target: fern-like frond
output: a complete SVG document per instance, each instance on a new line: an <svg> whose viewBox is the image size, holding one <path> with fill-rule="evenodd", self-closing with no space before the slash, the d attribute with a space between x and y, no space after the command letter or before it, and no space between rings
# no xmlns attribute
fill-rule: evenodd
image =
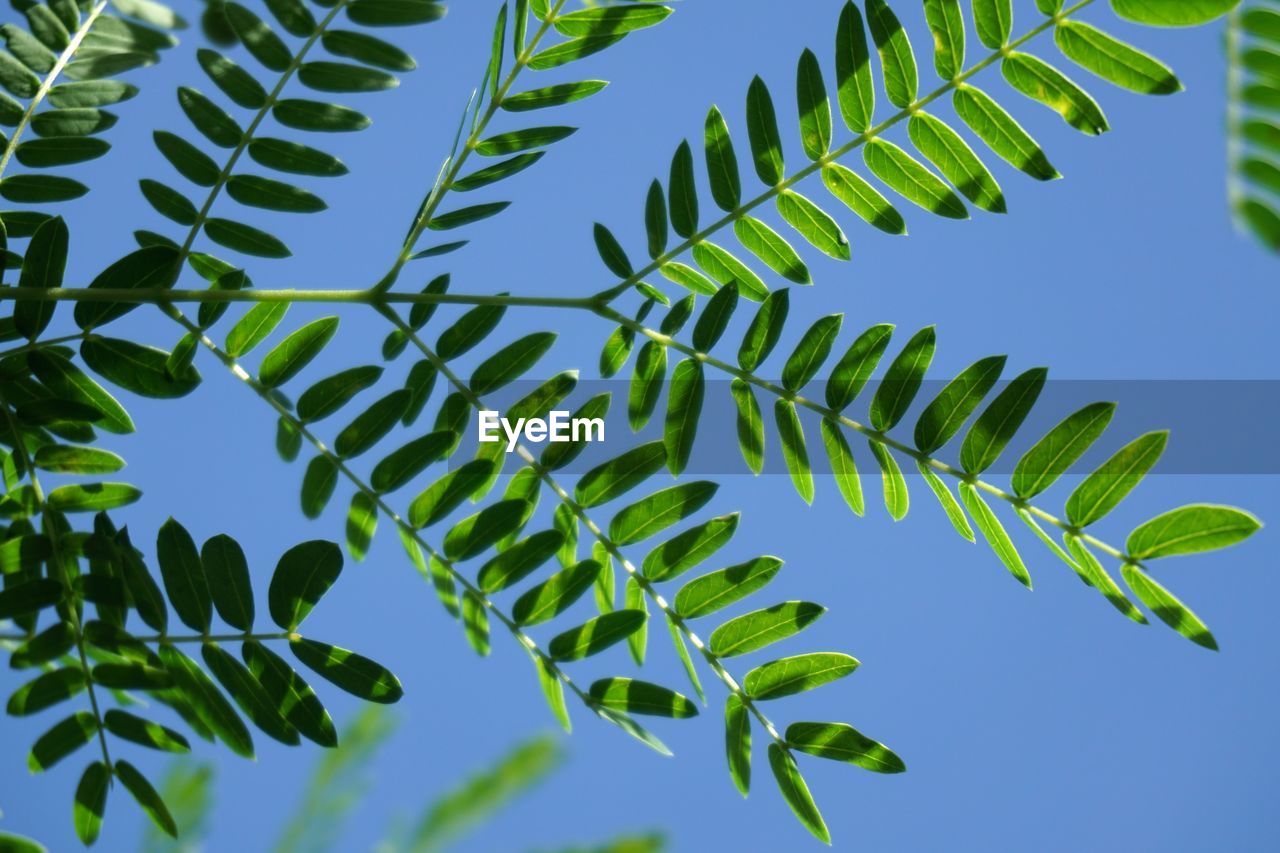
<svg viewBox="0 0 1280 853"><path fill-rule="evenodd" d="M1068 497L1062 519L1032 502L1076 463L1101 438L1115 410L1115 403L1094 403L1070 415L1040 439L1017 461L1008 489L982 479L1018 434L1047 380L1047 369L1031 368L999 386L1006 362L1004 355L980 359L945 385L916 416L909 441L894 435L906 422L933 358L936 338L933 326L918 330L889 361L877 383L870 382L887 353L895 329L886 323L873 326L855 336L827 374L820 401L804 394L834 356L841 316L822 318L805 331L780 367L781 383L762 377L786 329L788 290L770 292L756 311L739 346L735 365L713 355L739 300L736 283L720 288L698 315L689 345L674 338L692 312L692 294L668 311L680 319L655 329L610 307L597 310L620 325L601 356L611 373L621 369L636 336L645 339L631 375L632 424L637 430L647 422L666 378L666 350L685 355L670 378L664 431L669 463L686 458L694 444L704 392L703 369L710 368L731 376L739 444L746 465L759 474L770 435L756 395L759 390L773 397L776 440L797 493L808 503L814 499L813 467L801 411L818 414L823 452L840 493L855 514L863 515L867 502L847 432L865 439L881 479L885 508L896 521L906 516L911 504L900 461L920 473L959 535L974 542L976 529L1015 578L1030 589L1032 578L1012 538L988 502L991 497L1007 504L1050 550L1129 618L1143 624L1146 620L1098 560L1095 551L1119 562L1129 590L1165 623L1198 644L1216 650L1213 635L1195 614L1149 576L1147 563L1162 557L1215 550L1245 540L1262 526L1254 516L1235 508L1200 504L1173 510L1134 529L1121 549L1095 537L1092 531L1152 470L1166 447L1167 433L1157 431L1132 440L1086 477ZM846 414L864 390L875 387L864 420ZM960 438L956 461L942 460L938 452ZM1061 545L1046 533L1046 524L1062 536ZM957 481L959 501L943 478Z"/></svg>
<svg viewBox="0 0 1280 853"><path fill-rule="evenodd" d="M972 81L984 70L997 64L1010 89L1060 114L1071 127L1092 136L1109 128L1101 107L1082 86L1050 63L1029 52L1038 36L1050 32L1064 59L1118 87L1145 94L1170 94L1182 88L1174 73L1160 61L1077 18L1093 1L1039 4L1046 17L1015 36L1010 2L973 2L974 27L987 53L965 66L967 32L960 0L931 0L925 4L934 47L933 66L943 85L922 92L918 56L904 27L884 0L867 0L864 15L852 1L844 6L836 30L833 70L835 108L820 58L807 49L800 58L795 83L798 114L793 122L780 123L769 87L759 76L748 86L745 116L747 147L737 145L723 113L713 106L707 115L699 159L688 141L676 148L665 189L655 180L646 198L644 216L648 262L633 265L621 242L604 225L596 225L596 242L606 267L623 281L601 295L608 298L634 287L653 297L660 293L646 280L656 274L696 294L708 295L723 283L736 282L742 295L759 302L768 294L763 269L796 283L810 284L810 272L792 243L796 237L829 257L848 262L854 251L831 201L839 202L867 224L893 234L906 234L905 220L892 199L896 198L943 218L968 219L967 203L987 213L1005 213L1006 203L998 181L981 156L938 108L949 95L956 118L989 152L1037 180L1060 178L1044 151L999 101ZM1132 4L1114 3L1120 15L1142 23L1196 23L1225 12L1231 4L1195 4L1196 10L1177 10L1178 4ZM787 166L783 142L786 125L795 126L804 164ZM720 213L708 219L694 161L704 159L710 200ZM744 160L764 189L752 194L742 173ZM820 177L822 186L807 194L799 188L810 177ZM774 207L781 229L761 218L768 205ZM837 112L850 137L841 142L833 115ZM738 248L717 236L732 227ZM861 170L844 162L861 152ZM906 139L895 142L889 136L904 129ZM888 110L876 111L879 98L888 100ZM873 54L878 56L879 76L873 71Z"/></svg>
<svg viewBox="0 0 1280 853"><path fill-rule="evenodd" d="M132 98L139 91L135 85L115 78L137 68L156 63L161 52L177 43L167 31L185 26L183 20L165 6L148 0L117 0L114 14L108 11L109 0L13 3L26 19L26 27L11 21L0 26L6 49L0 51L0 126L10 130L0 130L0 198L24 208L0 212L0 268L21 269L22 257L11 251L7 241L30 237L50 215L30 206L69 201L83 196L89 188L76 178L44 170L65 168L98 159L109 151L111 145L99 136L116 124L117 116L105 108ZM0 329L0 340L14 337L12 327ZM20 172L15 165L32 171Z"/></svg>
<svg viewBox="0 0 1280 853"><path fill-rule="evenodd" d="M1280 251L1280 125L1275 118L1280 111L1280 4L1269 0L1254 0L1231 12L1228 29L1228 136L1229 158L1228 193L1231 210L1241 226L1271 251Z"/></svg>

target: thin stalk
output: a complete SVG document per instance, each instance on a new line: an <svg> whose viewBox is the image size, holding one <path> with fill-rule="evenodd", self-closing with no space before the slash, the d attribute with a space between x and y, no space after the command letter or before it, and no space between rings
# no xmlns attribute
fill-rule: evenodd
<svg viewBox="0 0 1280 853"><path fill-rule="evenodd" d="M417 214L399 253L391 268L374 288L374 292L383 293L393 285L402 269L412 256L414 247L457 178L462 168L477 145L507 94L536 51L538 45L549 30L552 22L568 0L556 0L550 10L546 21L542 21L514 61L513 66L499 85L484 111L467 136L458 155L449 159L443 174L433 187Z"/></svg>
<svg viewBox="0 0 1280 853"><path fill-rule="evenodd" d="M178 636L163 634L135 637L138 642L154 644L234 642L294 640L302 639L302 635L295 632L279 632L255 634L250 632L239 633L185 635Z"/></svg>
<svg viewBox="0 0 1280 853"><path fill-rule="evenodd" d="M0 177L3 175L16 149L36 110L46 97L54 82L71 60L92 27L108 4L108 0L99 0L88 12L66 47L60 54L49 72L45 76L35 94L32 98L13 132L0 158Z"/></svg>
<svg viewBox="0 0 1280 853"><path fill-rule="evenodd" d="M706 353L697 350L667 335L646 326L609 307L600 307L595 312L663 346L680 352L702 363L720 370L772 394L837 422L879 444L1001 499L1018 508L1023 508L1039 519L1094 546L1108 555L1124 562L1141 565L1123 551L1087 533L1082 529L1031 504L1026 499L1013 494L899 441L882 432L852 419L835 410Z"/></svg>
<svg viewBox="0 0 1280 853"><path fill-rule="evenodd" d="M90 338L94 336L92 332L87 329L77 333L58 337L28 342L12 348L0 351L0 359L67 343L72 343ZM0 288L0 301L3 301L5 288Z"/></svg>
<svg viewBox="0 0 1280 853"><path fill-rule="evenodd" d="M446 557L423 538L419 531L405 520L388 504L383 496L368 485L333 451L271 393L247 372L234 358L219 347L195 324L173 306L167 306L166 314L187 330L233 374L284 419L322 455L326 457L353 486L368 497L374 505L431 557L438 561L464 590L482 603L486 610L531 654L538 658L543 667L572 691L592 710L597 710L597 703L575 683L551 657L504 612L500 609Z"/></svg>
<svg viewBox="0 0 1280 853"><path fill-rule="evenodd" d="M1226 92L1226 163L1228 212L1237 227L1241 227L1240 204L1245 196L1240 166L1243 150L1241 119L1243 111L1242 104L1243 75L1241 71L1241 58L1240 51L1242 39L1241 19L1242 11L1241 6L1235 6L1228 15L1226 30L1226 59L1227 69Z"/></svg>
<svg viewBox="0 0 1280 853"><path fill-rule="evenodd" d="M349 5L350 0L338 0L321 20L290 61L266 99L262 107L258 110L233 149L207 195L180 249L176 265L179 269L187 257L214 204L231 175L232 170L253 138L258 127L270 112L286 86L302 63L313 44L319 39L335 17Z"/></svg>
<svg viewBox="0 0 1280 853"><path fill-rule="evenodd" d="M638 584L644 593L659 609L670 624L674 625L702 655L713 672L732 694L736 695L782 749L789 751L788 745L776 728L710 649L631 561L624 555L619 547L587 514L584 510L522 444L516 444L515 451L538 477L575 516ZM417 334L414 330L389 308L380 308L380 313L387 317L477 411L485 409L485 404Z"/></svg>
<svg viewBox="0 0 1280 853"><path fill-rule="evenodd" d="M109 775L114 775L114 768L110 757L103 718L96 692L86 651L81 621L76 601L71 598L66 607L67 617L75 637L75 644L92 712L96 722L97 735L104 764ZM36 508L49 528L45 497L23 435L14 414L7 401L0 393L0 407L14 440L14 450L31 483ZM49 529L51 546L50 565L58 567L60 575L62 564L58 548L57 530ZM66 578L60 576L56 579L63 584L69 595L70 589Z"/></svg>
<svg viewBox="0 0 1280 853"><path fill-rule="evenodd" d="M1075 4L1060 11L1023 35L975 64L938 88L843 145L837 147L719 219L653 260L617 284L597 294L597 298L607 302L612 301L664 266L761 205L775 198L791 187L872 140L881 136L887 131L954 89L1021 46L1091 4L1095 0L1081 0Z"/></svg>
<svg viewBox="0 0 1280 853"><path fill-rule="evenodd" d="M119 288L63 288L9 287L0 289L0 302L7 300L37 302L122 302L136 304L198 303L370 303L376 300L396 304L436 304L491 305L589 309L596 304L595 299L547 296L483 295L391 292L376 295L365 289L345 289L315 290L290 288L229 290L171 290L156 288L139 289Z"/></svg>

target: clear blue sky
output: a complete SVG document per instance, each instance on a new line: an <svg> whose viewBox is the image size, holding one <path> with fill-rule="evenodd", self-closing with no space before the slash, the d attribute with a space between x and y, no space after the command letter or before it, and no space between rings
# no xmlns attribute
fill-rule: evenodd
<svg viewBox="0 0 1280 853"><path fill-rule="evenodd" d="M791 495L785 477L727 476L711 511L743 510L745 523L723 562L774 552L788 562L769 596L820 600L831 612L788 649L844 649L864 662L853 678L775 707L778 720L841 719L888 743L905 758L910 772L890 778L811 758L802 764L840 850L1274 850L1274 769L1280 756L1274 604L1280 594L1270 530L1231 552L1170 562L1158 574L1213 627L1223 651L1209 654L1161 627L1136 628L1017 530L1037 585L1031 594L1012 581L988 551L957 539L915 477L913 514L896 525L878 508L855 520L823 477L812 509ZM845 312L844 340L873 322L939 326L938 379L989 353L1010 353L1010 371L1045 363L1064 379L1277 379L1277 261L1235 233L1225 215L1222 30L1140 31L1118 23L1101 3L1086 16L1158 54L1177 69L1188 91L1170 98L1141 98L1090 80L1114 130L1088 140L1006 88L993 68L977 81L1014 109L1067 179L1042 186L992 160L1012 212L955 224L908 210L909 238L888 238L844 216L855 259L846 265L808 255L817 286L792 292L793 327L781 351L819 314ZM828 74L839 0L787 4L684 2L670 21L580 65L580 75L613 80L606 93L558 114L583 129L494 196L517 202L505 215L471 230L468 250L405 275L408 288L447 268L458 291L587 294L610 283L590 241L591 222L607 221L637 257L643 254L643 192L683 137L699 137L708 104L722 105L744 150L743 96L753 73L770 82L783 117L793 116L794 61L806 45L816 49ZM385 524L366 564L350 569L307 625L314 636L352 645L393 667L405 685L399 734L377 763L375 786L336 848L369 849L394 815L412 813L465 772L551 722L523 651L496 634L492 658L478 661L411 568ZM743 803L725 774L719 689L709 684L712 705L697 720L655 726L678 756L660 759L577 707L568 769L459 847L467 851L516 850L601 839L623 829L665 829L678 850L804 850L811 844L770 785L763 751L757 752L757 790ZM467 92L480 76L495 0L457 4L446 21L396 35L421 61L396 92L350 99L375 117L369 132L323 141L352 167L348 178L318 185L331 210L309 218L252 213L295 247L293 260L249 264L258 286L346 287L370 284L385 267L445 150ZM296 510L302 469L275 458L270 412L210 359L200 359L206 383L182 403L131 401L140 432L115 443L147 496L122 515L145 545L170 513L203 538L226 530L246 545L261 590L279 553L302 538L341 538L345 496L313 523ZM135 186L142 176L176 180L150 144L151 130L184 128L172 89L182 83L210 90L187 45L135 77L144 94L125 106L88 201L70 207L74 272L85 278L129 249L134 227L175 230L146 207ZM212 850L263 850L294 803L317 754L260 738L256 764L201 743L197 758L213 757L219 776ZM0 725L0 828L36 835L56 850L72 849L71 795L80 770L72 760L41 778L27 777L24 752L52 716ZM1190 501L1235 502L1272 521L1280 508L1275 476L1209 474L1154 477L1101 527L1112 541L1152 514ZM1181 412L1122 405L1106 447L1165 425L1228 447L1265 430L1212 417L1189 388ZM608 327L587 317L513 311L506 333L553 327L562 339L542 365L548 372L578 366L590 378ZM385 324L354 313L324 367L376 362ZM100 849L132 850L143 819L119 789L113 793ZM646 678L678 687L682 678L657 624ZM168 348L179 336L155 312L137 312L131 328ZM580 682L630 669L622 648L574 669ZM919 48L929 47L917 3L895 2ZM1085 388L1049 395L1050 417L1087 401ZM334 714L345 719L356 705L324 689ZM1072 486L1064 480L1046 498L1059 507ZM793 163L803 158L793 131L783 141ZM158 775L162 764L145 755L128 756ZM1022 32L1035 4L1018 0ZM1057 61L1048 37L1033 50ZM295 308L289 323L320 313Z"/></svg>

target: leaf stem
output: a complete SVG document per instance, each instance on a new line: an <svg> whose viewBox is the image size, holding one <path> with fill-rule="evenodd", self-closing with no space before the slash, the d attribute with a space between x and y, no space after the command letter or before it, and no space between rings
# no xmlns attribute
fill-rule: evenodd
<svg viewBox="0 0 1280 853"><path fill-rule="evenodd" d="M577 695L592 710L598 708L595 700L582 690L554 660L477 586L397 512L390 506L382 495L364 482L346 463L301 421L270 391L254 378L229 354L223 350L175 306L163 306L166 314L193 335L236 377L285 420L340 472L356 489L362 493L407 536L445 568L453 579L482 604L543 667Z"/></svg>
<svg viewBox="0 0 1280 853"><path fill-rule="evenodd" d="M779 397L837 422L879 444L959 480L970 483L975 487L1018 508L1023 508L1039 519L1065 532L1080 538L1112 557L1131 564L1140 565L1123 551L1087 533L1083 530L1031 504L1027 500L931 456L844 415L840 412L790 391L779 385L680 342L670 336L649 328L610 307L599 307L596 313L654 341L663 346L677 351Z"/></svg>
<svg viewBox="0 0 1280 853"><path fill-rule="evenodd" d="M691 628L632 562L624 555L619 547L587 514L583 507L576 502L524 445L517 443L515 451L541 481L575 516L636 582L669 622L700 652L716 676L726 687L753 714L782 750L790 751L786 741L708 646ZM486 409L484 402L430 347L425 344L412 328L389 307L379 307L379 311L399 329L409 340L477 411Z"/></svg>
<svg viewBox="0 0 1280 853"><path fill-rule="evenodd" d="M75 638L75 644L92 712L96 722L97 734L104 764L109 774L114 774L114 767L110 757L103 720L86 651L78 603L71 597L70 580L63 575L63 565L58 544L58 532L50 521L50 512L23 435L15 415L5 397L0 392L0 408L14 440L14 450L31 483L36 512L41 515L51 544L50 567L56 567L58 577L53 578L63 585L67 597L66 618L70 624Z"/></svg>
<svg viewBox="0 0 1280 853"><path fill-rule="evenodd" d="M295 632L277 632L256 634L251 632L239 633L183 635L178 636L162 634L134 637L138 642L154 644L229 642L267 641L290 640L301 639L302 635Z"/></svg>
<svg viewBox="0 0 1280 853"><path fill-rule="evenodd" d="M50 71L46 74L19 121L0 158L0 177L3 175L16 149L36 110L46 97L54 82L71 60L92 27L108 4L108 0L99 0L88 12L66 47L61 52Z"/></svg>
<svg viewBox="0 0 1280 853"><path fill-rule="evenodd" d="M616 285L598 293L597 298L609 303L664 266L761 205L778 196L791 187L887 131L954 89L1019 47L1091 4L1095 0L1080 0L983 59L944 84L843 145L838 146L754 198L746 202L673 248L663 253Z"/></svg>
<svg viewBox="0 0 1280 853"><path fill-rule="evenodd" d="M228 290L184 290L77 287L70 288L9 287L0 289L0 302L7 300L37 302L123 302L136 304L273 302L300 303L370 303L376 300L396 304L442 304L518 306L590 309L598 303L593 297L572 297L393 292L375 294L366 289L345 289L313 290L292 288Z"/></svg>
<svg viewBox="0 0 1280 853"><path fill-rule="evenodd" d="M206 197L180 249L176 265L179 269L187 257L214 204L231 175L231 171L252 140L257 129L274 106L286 86L303 62L310 49L322 35L333 20L352 0L338 0L321 20L290 61L262 106L258 110L234 147Z"/></svg>
<svg viewBox="0 0 1280 853"><path fill-rule="evenodd" d="M526 67L541 40L551 27L553 20L568 0L556 0L545 20L541 22L515 60L512 67L496 90L479 120L474 123L457 156L450 154L443 169L417 213L399 253L391 268L371 290L376 293L385 292L394 284L401 270L412 256L414 247L477 144L519 75Z"/></svg>

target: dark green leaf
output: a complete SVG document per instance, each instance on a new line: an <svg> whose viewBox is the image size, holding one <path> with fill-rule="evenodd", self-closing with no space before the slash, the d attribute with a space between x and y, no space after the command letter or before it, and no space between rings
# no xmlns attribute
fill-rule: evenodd
<svg viewBox="0 0 1280 853"><path fill-rule="evenodd" d="M285 631L294 632L340 575L343 564L342 552L335 543L321 540L313 540L296 545L284 553L278 562L271 581L268 593L269 610L273 621Z"/></svg>
<svg viewBox="0 0 1280 853"><path fill-rule="evenodd" d="M305 665L327 680L349 693L367 701L383 704L393 704L403 696L403 690L397 678L386 668L369 659L348 650L307 639L290 640L290 647L296 657Z"/></svg>
<svg viewBox="0 0 1280 853"><path fill-rule="evenodd" d="M157 536L157 558L169 600L182 622L198 633L208 633L212 614L212 598L204 567L194 541L185 528L170 517L161 527Z"/></svg>
<svg viewBox="0 0 1280 853"><path fill-rule="evenodd" d="M771 768L780 791L797 818L814 836L824 843L830 844L830 833L790 752L778 743L769 743L768 754Z"/></svg>
<svg viewBox="0 0 1280 853"><path fill-rule="evenodd" d="M898 773L906 771L905 763L891 750L882 744L868 738L847 724L835 723L800 722L789 725L786 731L786 739L789 747L814 756L855 764L865 769L882 773Z"/></svg>

